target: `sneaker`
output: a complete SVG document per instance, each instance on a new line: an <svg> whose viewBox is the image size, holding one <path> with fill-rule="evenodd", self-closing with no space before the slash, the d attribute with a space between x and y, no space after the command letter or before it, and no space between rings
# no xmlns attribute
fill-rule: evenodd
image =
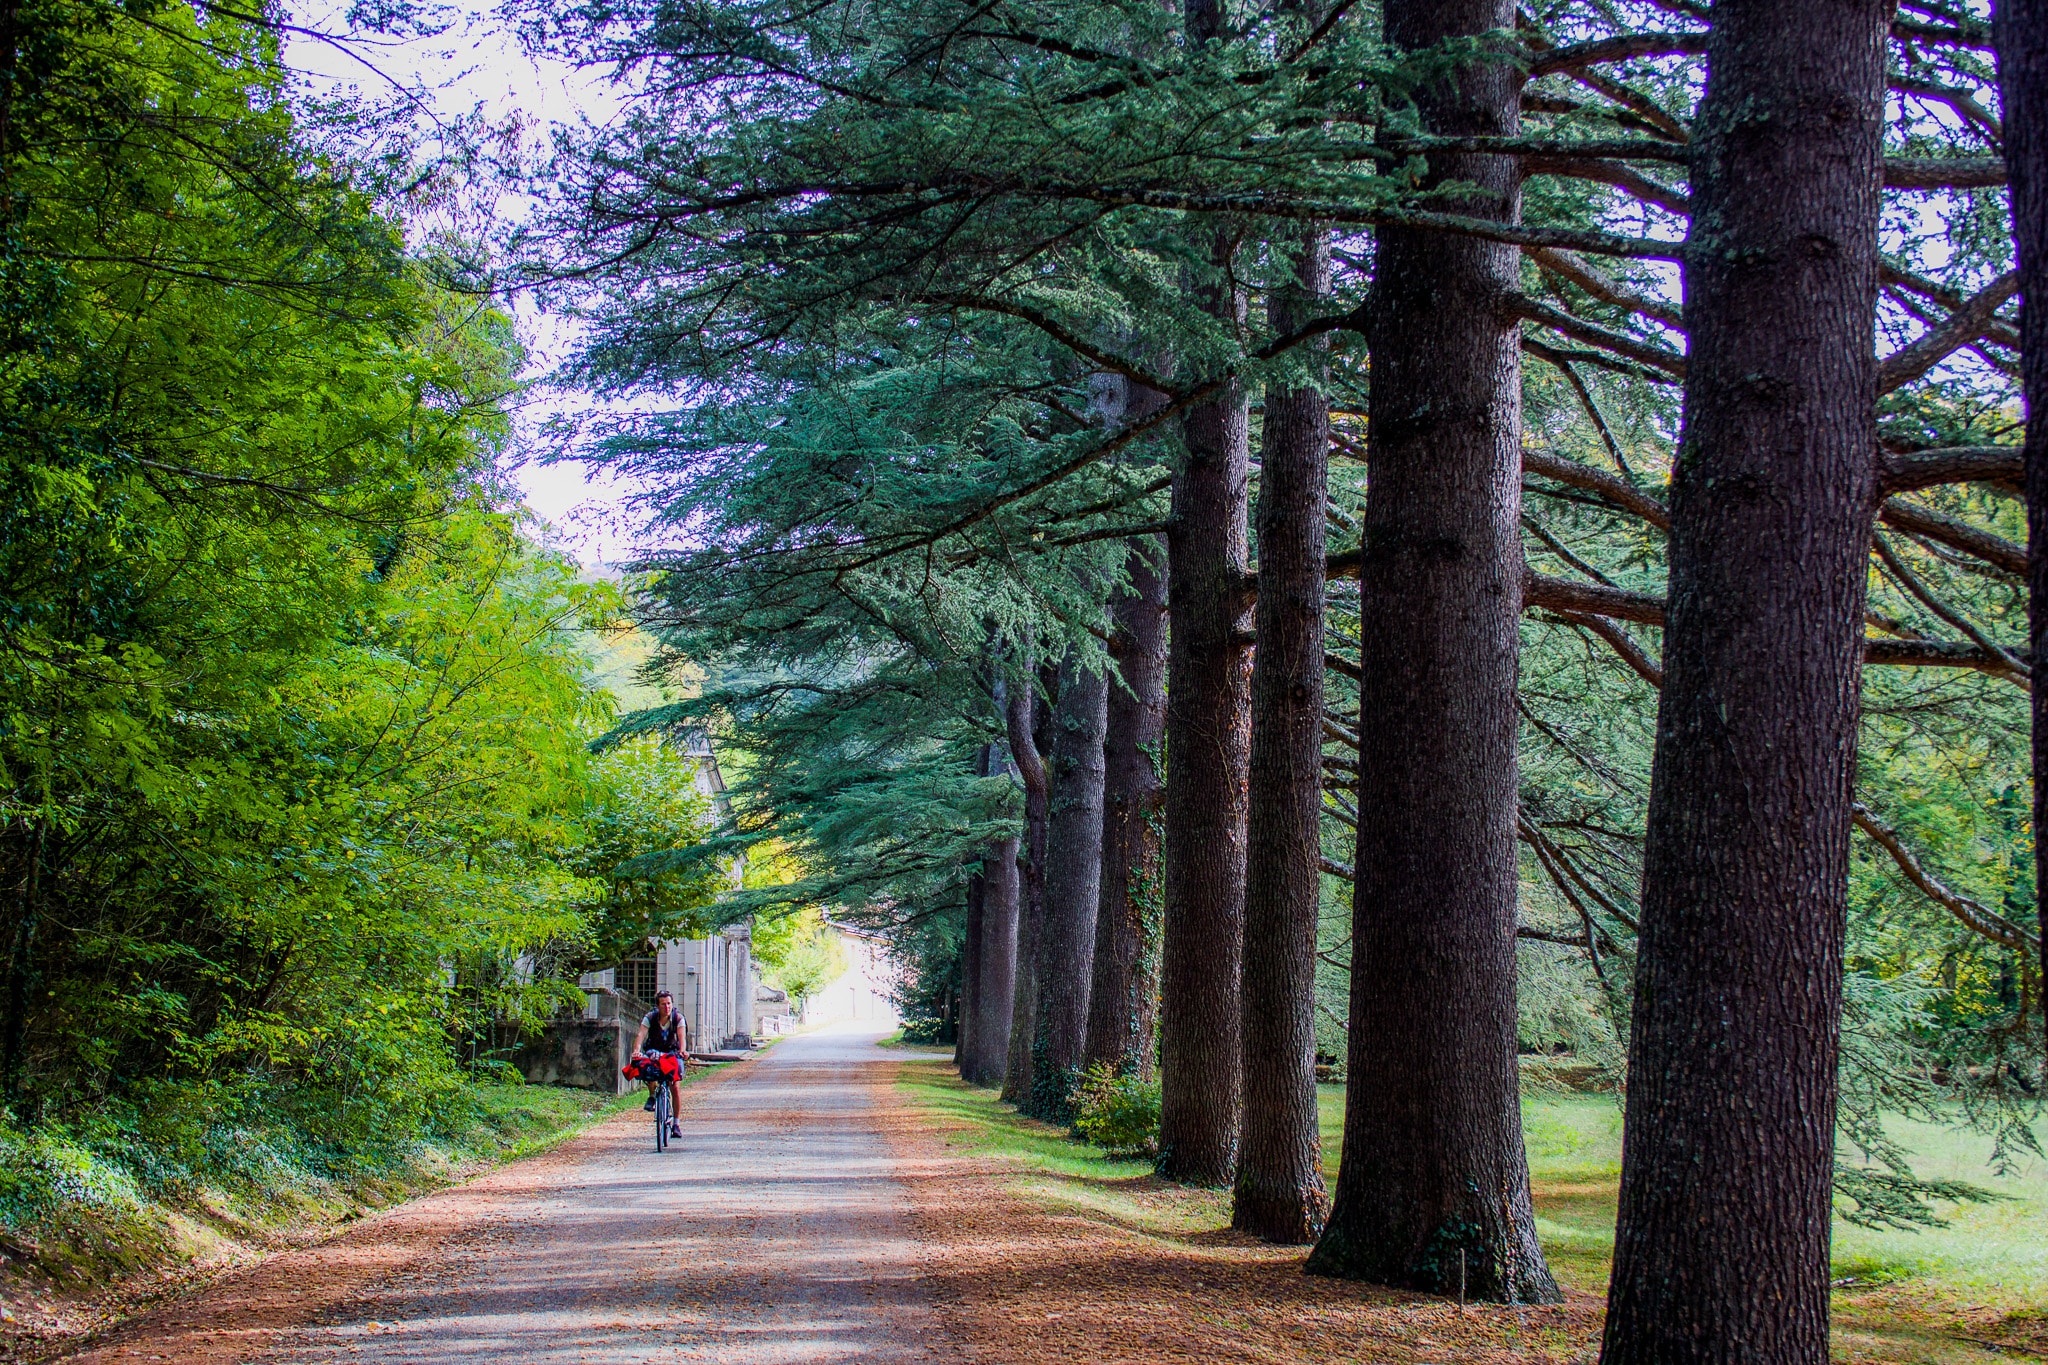
<svg viewBox="0 0 2048 1365"><path fill-rule="evenodd" d="M651 1097L643 1106L643 1112L652 1113L656 1107L654 1101Z"/></svg>
<svg viewBox="0 0 2048 1365"><path fill-rule="evenodd" d="M682 1135L679 1123L671 1122L669 1129L669 1137L673 1139L679 1139Z"/></svg>

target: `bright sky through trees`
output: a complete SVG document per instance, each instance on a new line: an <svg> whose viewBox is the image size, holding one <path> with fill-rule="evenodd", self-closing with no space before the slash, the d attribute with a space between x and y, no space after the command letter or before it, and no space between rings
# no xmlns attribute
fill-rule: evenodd
<svg viewBox="0 0 2048 1365"><path fill-rule="evenodd" d="M557 125L607 121L620 103L601 70L582 70L558 60L525 51L494 5L473 0L436 8L435 31L377 38L348 23L342 6L314 1L291 7L292 21L304 30L286 39L285 58L318 97L355 95L379 103L412 100L422 128L476 116L485 125L519 130L525 150L537 150ZM589 568L618 560L633 541L619 508L634 485L630 479L580 463L544 463L549 446L542 430L550 418L593 408L590 395L535 388L517 405L517 450L523 457L512 474L528 508L552 527L562 547ZM575 324L535 307L530 296L518 293L507 300L529 353L526 379L540 380L571 348ZM471 183L462 192L488 201L493 216L517 219L526 207L521 197Z"/></svg>

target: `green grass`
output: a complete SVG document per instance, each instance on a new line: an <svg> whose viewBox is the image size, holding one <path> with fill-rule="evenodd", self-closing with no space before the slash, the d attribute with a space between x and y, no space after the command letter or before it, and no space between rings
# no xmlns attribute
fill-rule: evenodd
<svg viewBox="0 0 2048 1365"><path fill-rule="evenodd" d="M2032 1156L2002 1176L1988 1169L1991 1145L1987 1137L1940 1126L1898 1121L1891 1126L1923 1178L1963 1180L2008 1196L2001 1202L1943 1207L1949 1226L1917 1230L1860 1228L1836 1218L1834 1242L1835 1297L1835 1356L1839 1361L1893 1365L1983 1365L2019 1354L2048 1357L2048 1161ZM910 1055L897 1083L914 1103L937 1120L948 1146L1010 1165L1022 1192L1036 1200L1156 1236L1180 1238L1216 1233L1229 1223L1228 1192L1190 1189L1158 1181L1146 1161L1114 1158L1050 1125L1021 1117L989 1091L966 1086L941 1058ZM1554 1273L1568 1287L1596 1294L1604 1290L1610 1269L1621 1155L1621 1107L1612 1095L1537 1092L1524 1098L1524 1131L1540 1238ZM1317 1088L1327 1177L1335 1186L1345 1089L1328 1085ZM2005 1343L2003 1357L1984 1343Z"/></svg>
<svg viewBox="0 0 2048 1365"><path fill-rule="evenodd" d="M496 1085L480 1087L480 1119L457 1142L451 1143L451 1154L461 1164L480 1162L498 1163L522 1158L552 1149L600 1120L643 1101L638 1090L614 1097L560 1086ZM690 1073L681 1082L686 1085L702 1073Z"/></svg>
<svg viewBox="0 0 2048 1365"><path fill-rule="evenodd" d="M2004 1177L1989 1171L1990 1139L1940 1126L1899 1121L1891 1126L1923 1177L1965 1180L2009 1197L2003 1202L1942 1207L1949 1226L1916 1230L1860 1228L1837 1218L1834 1230L1835 1275L1864 1285L1918 1281L1928 1293L2019 1304L2048 1302L2048 1163L2031 1156ZM1227 1225L1227 1195L1162 1185L1144 1160L1115 1159L1050 1125L1019 1116L990 1091L965 1086L942 1061L918 1059L906 1066L900 1083L919 1105L946 1122L948 1143L968 1153L1006 1160L1039 1194L1149 1232L1183 1234ZM1622 1108L1611 1094L1539 1093L1524 1097L1524 1129L1540 1236L1555 1273L1567 1284L1593 1292L1604 1288L1609 1273L1620 1168ZM1325 1085L1317 1087L1327 1176L1334 1188L1341 1139L1344 1087Z"/></svg>
<svg viewBox="0 0 2048 1365"><path fill-rule="evenodd" d="M1228 1225L1228 1193L1173 1186L1155 1177L1149 1159L1118 1158L1068 1135L1065 1129L1019 1115L992 1091L966 1085L943 1060L918 1058L905 1065L897 1084L916 1105L940 1121L947 1145L972 1156L1001 1159L1016 1168L1026 1192L1049 1203L1090 1214L1137 1231L1159 1235L1182 1236Z"/></svg>
<svg viewBox="0 0 2048 1365"><path fill-rule="evenodd" d="M953 1044L926 1043L911 1041L906 1038L904 1029L899 1030L877 1041L875 1045L885 1049L900 1049L913 1054L925 1054L936 1055L942 1053L950 1057L955 1049Z"/></svg>
<svg viewBox="0 0 2048 1365"><path fill-rule="evenodd" d="M1891 1132L1914 1156L1915 1172L1924 1179L1961 1179L2009 1197L2003 1202L1944 1207L1950 1226L1913 1232L1872 1231L1836 1222L1834 1253L1837 1277L1852 1275L1869 1283L1929 1278L1997 1297L2011 1297L2039 1304L2048 1302L2048 1162L2029 1153L2002 1177L1990 1171L1991 1141L1987 1136L1918 1122L1894 1121Z"/></svg>
<svg viewBox="0 0 2048 1365"><path fill-rule="evenodd" d="M1889 1129L1908 1151L1921 1178L1963 1180L2008 1197L2002 1202L1941 1206L1948 1227L1915 1230L1862 1228L1837 1217L1832 1233L1836 1279L1852 1278L1862 1285L1922 1279L1957 1290L2026 1302L2048 1302L2048 1162L2030 1155L2003 1177L1990 1170L1991 1142L1988 1136L1931 1124L1894 1119ZM1539 1094L1524 1097L1524 1128L1540 1234L1555 1271L1579 1288L1603 1288L1611 1261L1621 1147L1621 1108L1612 1095ZM1319 1087L1326 1166L1333 1180L1341 1132L1343 1087Z"/></svg>
<svg viewBox="0 0 2048 1365"><path fill-rule="evenodd" d="M1936 1365L1997 1359L1969 1341L2000 1340L2040 1352L2040 1305L2048 1303L2048 1162L2030 1156L2003 1176L1990 1171L1991 1140L1986 1136L1937 1125L1896 1120L1890 1126L1922 1178L1963 1180L2008 1197L2000 1202L1942 1206L1948 1227L1916 1229L1864 1229L1837 1217L1833 1229L1833 1271L1839 1285L1835 1300L1836 1347L1839 1358ZM1614 1096L1561 1093L1524 1096L1524 1128L1539 1235L1553 1273L1569 1287L1597 1293L1604 1289L1611 1269L1621 1152L1621 1107ZM1319 1094L1327 1171L1333 1183L1341 1134L1344 1088L1324 1085Z"/></svg>

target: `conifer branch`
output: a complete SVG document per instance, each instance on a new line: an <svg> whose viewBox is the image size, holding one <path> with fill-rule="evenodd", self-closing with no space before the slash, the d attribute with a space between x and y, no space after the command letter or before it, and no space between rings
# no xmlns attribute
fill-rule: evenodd
<svg viewBox="0 0 2048 1365"><path fill-rule="evenodd" d="M2007 271L1962 304L1947 321L1912 344L1885 358L1879 370L1879 394L1888 393L1921 377L1954 352L1983 337L1996 319L1996 311L2017 293L2018 271Z"/></svg>
<svg viewBox="0 0 2048 1365"><path fill-rule="evenodd" d="M1682 380L1686 372L1685 356L1677 352L1579 318L1564 310L1552 307L1517 292L1506 297L1507 306L1515 315L1559 332L1576 340L1611 351L1659 371L1673 379Z"/></svg>

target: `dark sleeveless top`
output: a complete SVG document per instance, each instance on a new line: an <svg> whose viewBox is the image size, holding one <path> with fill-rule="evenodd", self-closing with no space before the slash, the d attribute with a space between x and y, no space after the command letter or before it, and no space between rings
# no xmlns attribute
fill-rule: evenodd
<svg viewBox="0 0 2048 1365"><path fill-rule="evenodd" d="M658 1017L659 1012L655 1009L643 1017L643 1025L647 1032L645 1050L678 1053L684 1051L684 1026L680 1011L673 1011L665 1029Z"/></svg>

